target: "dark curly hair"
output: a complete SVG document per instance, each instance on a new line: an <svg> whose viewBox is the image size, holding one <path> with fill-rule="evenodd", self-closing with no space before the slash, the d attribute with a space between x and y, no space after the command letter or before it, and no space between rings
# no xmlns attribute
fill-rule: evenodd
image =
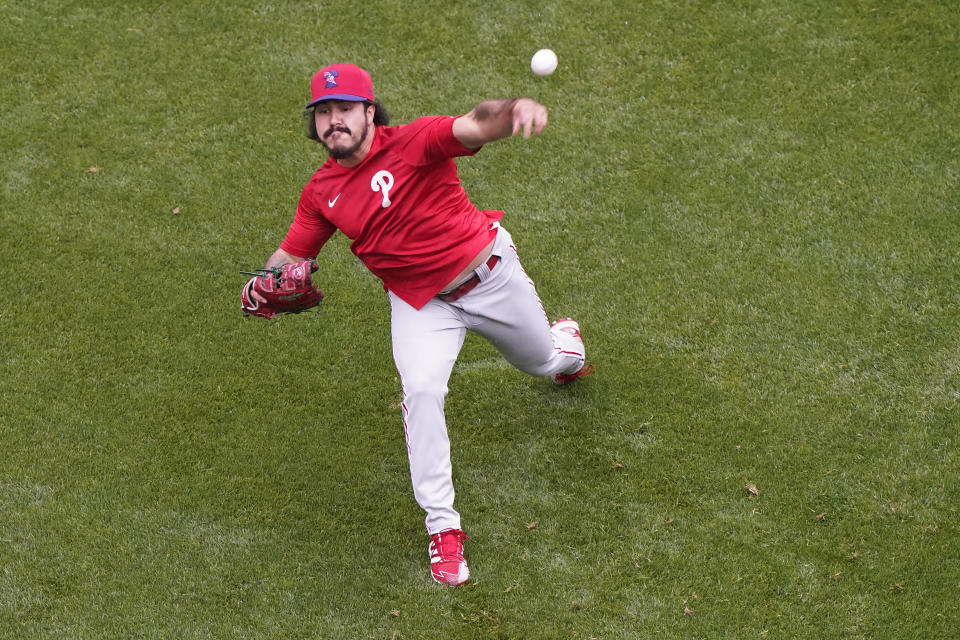
<svg viewBox="0 0 960 640"><path fill-rule="evenodd" d="M379 101L363 101L364 111L370 106L374 106L375 110L373 122L374 126L385 126L389 125L389 115L387 111ZM317 131L314 116L314 110L312 106L304 111L304 116L306 127L306 138L320 143L321 141Z"/></svg>

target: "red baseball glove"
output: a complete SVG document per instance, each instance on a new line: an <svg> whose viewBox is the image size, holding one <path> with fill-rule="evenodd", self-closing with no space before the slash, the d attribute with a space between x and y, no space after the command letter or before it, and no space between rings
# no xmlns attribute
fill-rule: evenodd
<svg viewBox="0 0 960 640"><path fill-rule="evenodd" d="M254 272L241 272L254 276L243 288L241 295L241 308L244 314L271 319L275 314L303 312L320 305L324 295L312 282L311 276L318 268L316 261L312 259L261 270ZM255 292L267 300L263 304L252 297L251 292Z"/></svg>

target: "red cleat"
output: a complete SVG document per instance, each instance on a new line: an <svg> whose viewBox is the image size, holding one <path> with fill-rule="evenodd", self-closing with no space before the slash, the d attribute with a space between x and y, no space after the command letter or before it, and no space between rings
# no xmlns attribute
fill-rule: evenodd
<svg viewBox="0 0 960 640"><path fill-rule="evenodd" d="M550 327L569 334L583 345L583 340L580 332L578 323L574 320L570 318L563 318L553 323ZM570 383L593 372L594 368L593 365L586 365L574 373L562 373L554 374L551 378L554 384L561 385Z"/></svg>
<svg viewBox="0 0 960 640"><path fill-rule="evenodd" d="M447 529L432 535L428 548L431 565L431 573L434 580L439 583L452 586L458 586L467 582L469 578L469 569L463 553L463 540L469 537L460 529Z"/></svg>
<svg viewBox="0 0 960 640"><path fill-rule="evenodd" d="M565 374L563 373L555 374L552 378L553 383L559 385L564 385L572 382L593 372L594 368L592 364L590 365L586 365L575 373L571 374Z"/></svg>

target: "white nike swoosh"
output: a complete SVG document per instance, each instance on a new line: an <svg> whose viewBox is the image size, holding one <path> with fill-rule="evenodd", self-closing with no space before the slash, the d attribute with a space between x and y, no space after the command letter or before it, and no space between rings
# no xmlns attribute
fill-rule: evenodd
<svg viewBox="0 0 960 640"><path fill-rule="evenodd" d="M341 194L338 193L336 197L332 200L328 200L328 205L331 209L333 207L339 198Z"/></svg>

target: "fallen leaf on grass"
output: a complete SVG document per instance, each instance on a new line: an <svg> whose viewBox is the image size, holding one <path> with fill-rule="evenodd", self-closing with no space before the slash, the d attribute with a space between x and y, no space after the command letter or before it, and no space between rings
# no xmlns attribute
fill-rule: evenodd
<svg viewBox="0 0 960 640"><path fill-rule="evenodd" d="M391 610L390 614L394 617L399 617L401 612L399 611L401 610Z"/></svg>
<svg viewBox="0 0 960 640"><path fill-rule="evenodd" d="M526 529L529 531L536 529L538 525L538 521L534 521L526 525Z"/></svg>
<svg viewBox="0 0 960 640"><path fill-rule="evenodd" d="M172 211L173 215L177 216L180 215L181 210L180 207L175 207Z"/></svg>
<svg viewBox="0 0 960 640"><path fill-rule="evenodd" d="M890 588L891 591L895 591L899 592L903 591L904 587L899 583L894 583Z"/></svg>
<svg viewBox="0 0 960 640"><path fill-rule="evenodd" d="M693 610L688 607L684 606L684 615L688 616L692 616L694 612Z"/></svg>
<svg viewBox="0 0 960 640"><path fill-rule="evenodd" d="M618 462L613 463L613 468L616 470L621 470L625 468L623 464Z"/></svg>
<svg viewBox="0 0 960 640"><path fill-rule="evenodd" d="M826 514L825 512L818 514L814 518L818 521L822 521L825 519L826 515Z"/></svg>
<svg viewBox="0 0 960 640"><path fill-rule="evenodd" d="M756 486L752 483L747 482L746 477L742 475L741 479L745 484L745 488L751 495L758 496L759 492Z"/></svg>
<svg viewBox="0 0 960 640"><path fill-rule="evenodd" d="M97 173L101 171L100 167L92 166L88 168L88 172L93 173Z"/></svg>
<svg viewBox="0 0 960 640"><path fill-rule="evenodd" d="M923 527L923 531L935 533L939 531L939 525L928 525Z"/></svg>
<svg viewBox="0 0 960 640"><path fill-rule="evenodd" d="M664 523L666 525L671 525L675 522L675 518L671 517L672 518L668 518Z"/></svg>

